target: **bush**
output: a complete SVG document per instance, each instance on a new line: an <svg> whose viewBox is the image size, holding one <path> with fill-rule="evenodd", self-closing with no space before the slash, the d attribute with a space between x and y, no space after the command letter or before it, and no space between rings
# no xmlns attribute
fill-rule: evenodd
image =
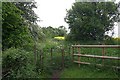
<svg viewBox="0 0 120 80"><path fill-rule="evenodd" d="M24 44L22 47L23 49L27 51L33 51L34 49L34 47L35 43L31 42L32 43Z"/></svg>
<svg viewBox="0 0 120 80"><path fill-rule="evenodd" d="M115 44L116 44L120 45L120 38L113 38Z"/></svg>
<svg viewBox="0 0 120 80"><path fill-rule="evenodd" d="M35 65L33 65L34 63L33 64L34 57L32 52L28 52L24 50L20 49L10 48L11 49L7 49L7 50L3 52L2 58L2 62L3 74L3 79L4 77L8 77L21 78L19 77L25 78L32 77L36 77L37 73L36 75L35 69ZM5 74L10 73L7 75ZM4 76L5 75L7 76Z"/></svg>

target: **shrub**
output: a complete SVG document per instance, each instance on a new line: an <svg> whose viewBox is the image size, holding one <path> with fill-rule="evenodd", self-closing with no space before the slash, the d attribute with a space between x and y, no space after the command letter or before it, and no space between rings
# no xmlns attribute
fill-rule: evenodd
<svg viewBox="0 0 120 80"><path fill-rule="evenodd" d="M34 70L35 70L35 65L33 65L33 59L34 61L33 57L34 59L33 54L32 52L28 52L24 50L20 49L11 48L7 49L7 50L3 52L2 59L2 63L3 73L3 78L6 77L11 77L18 78L22 77L23 78L28 77L26 78L31 77L36 77L36 74ZM5 74L9 73L7 76L4 76Z"/></svg>
<svg viewBox="0 0 120 80"><path fill-rule="evenodd" d="M33 51L34 49L34 47L35 43L27 43L29 44L25 44L21 47L25 50L28 51Z"/></svg>

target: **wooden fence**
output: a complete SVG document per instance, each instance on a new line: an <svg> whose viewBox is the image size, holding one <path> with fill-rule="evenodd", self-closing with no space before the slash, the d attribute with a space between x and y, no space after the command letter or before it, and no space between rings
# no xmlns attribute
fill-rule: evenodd
<svg viewBox="0 0 120 80"><path fill-rule="evenodd" d="M99 59L97 58L102 59L102 64L95 64L98 66L106 66L108 65L104 65L104 59L118 60L120 60L120 57L106 56L105 55L105 48L115 48L120 49L120 45L72 45L72 58L73 62L78 64L80 67L80 64L89 64L87 65L93 64L88 62L83 62L81 61L81 57L82 57L94 58ZM102 49L101 53L102 51L102 56L94 55L82 54L81 52L81 48L101 48ZM78 56L78 60L76 60L78 61L74 60L74 56ZM120 66L111 66L114 68L120 68ZM75 53L74 50L77 49L78 53Z"/></svg>
<svg viewBox="0 0 120 80"><path fill-rule="evenodd" d="M48 49L46 49L47 50L47 53L45 53L46 51L42 49L40 50L36 48L36 46L34 46L34 63L36 66L37 62L39 60L41 66L44 65L44 59L46 57L45 54L48 54L49 53L50 56L49 56L51 65L53 63L51 62L54 58L53 58L55 56L56 53L59 54L60 57L61 57L61 67L64 68L65 65L65 56L67 56L67 54L65 55L66 51L65 51L66 49L62 47L61 48L48 48ZM68 52L67 53L68 53L68 56L70 56L70 49L72 48L69 46L67 47L68 50L67 50ZM58 51L57 50L58 50ZM38 51L38 52L37 52ZM56 52L57 51L57 52Z"/></svg>
<svg viewBox="0 0 120 80"><path fill-rule="evenodd" d="M98 66L103 66L104 65L103 62L104 64L104 59L119 60L120 60L120 57L106 56L105 55L105 48L115 48L120 49L120 45L72 45L72 50L70 46L68 48L68 52L67 53L70 58L71 53L70 55L70 52L72 52L72 60L73 62L78 64L80 67L80 64L86 64L90 65L92 63L87 62L83 62L81 61L81 57L96 58L102 59L102 64L95 64ZM42 63L44 63L44 59L45 55L44 57L45 53L44 50L40 50L35 47L37 46L34 46L34 51L33 49L34 53L34 63L36 66L38 60L41 66L45 65ZM101 53L102 51L102 56L94 55L82 54L81 52L81 48L101 48L102 49ZM66 49L62 48L60 48L58 53L60 53L61 57L61 65L63 69L65 65L65 56L66 54L65 53ZM2 71L3 75L2 76L4 77L9 74L9 73L11 69L11 67L7 69L3 69ZM54 56L54 52L55 48L49 48L48 51L50 54L50 56L51 60L52 60ZM74 56L78 56L78 60L76 61L74 60ZM74 52L75 50L76 48L78 52L78 54ZM116 68L120 68L120 66L112 66Z"/></svg>

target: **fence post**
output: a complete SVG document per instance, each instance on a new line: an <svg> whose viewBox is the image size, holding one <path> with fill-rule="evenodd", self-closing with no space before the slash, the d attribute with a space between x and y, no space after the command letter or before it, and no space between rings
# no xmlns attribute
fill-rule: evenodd
<svg viewBox="0 0 120 80"><path fill-rule="evenodd" d="M63 48L61 49L62 53L62 68L64 68L64 49Z"/></svg>
<svg viewBox="0 0 120 80"><path fill-rule="evenodd" d="M102 51L102 55L104 58L105 52L105 48L103 46ZM104 59L102 59L102 62L104 66Z"/></svg>
<svg viewBox="0 0 120 80"><path fill-rule="evenodd" d="M80 47L76 47L78 48L78 54L80 54ZM80 62L80 56L78 56L78 61ZM80 67L80 63L77 65Z"/></svg>
<svg viewBox="0 0 120 80"><path fill-rule="evenodd" d="M72 46L72 62L74 62L74 46Z"/></svg>

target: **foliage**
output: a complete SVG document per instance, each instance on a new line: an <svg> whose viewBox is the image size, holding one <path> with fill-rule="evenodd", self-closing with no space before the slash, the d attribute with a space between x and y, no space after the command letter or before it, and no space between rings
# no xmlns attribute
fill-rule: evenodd
<svg viewBox="0 0 120 80"><path fill-rule="evenodd" d="M120 45L120 38L112 38L112 39L116 45L117 44Z"/></svg>
<svg viewBox="0 0 120 80"><path fill-rule="evenodd" d="M31 34L30 34L32 37L34 41L38 41L38 39L43 40L44 39L44 35L42 39L41 35L43 35L38 32L39 30L39 26L37 25L38 17L34 11L34 10L32 9L37 8L36 3L34 0L31 1L33 2L20 2L14 3L18 9L19 9L24 13L21 15L25 20L25 21L27 24L29 30Z"/></svg>
<svg viewBox="0 0 120 80"><path fill-rule="evenodd" d="M58 28L54 28L50 26L49 27L45 27L41 28L43 33L46 35L46 38L54 38L56 36L65 36L67 31L66 30L64 26L59 26Z"/></svg>
<svg viewBox="0 0 120 80"><path fill-rule="evenodd" d="M28 43L26 42L31 42L31 38L29 34L29 32L24 21L24 20L21 15L22 15L23 12L16 7L13 3L7 2L3 2L2 5L2 43L3 49L9 48L12 47L16 47L23 46L21 45Z"/></svg>
<svg viewBox="0 0 120 80"><path fill-rule="evenodd" d="M73 4L72 9L68 10L67 13L65 20L69 25L70 31L69 38L70 36L69 41L70 39L73 40L103 40L104 36L105 36L105 32L106 32L113 29L114 23L115 22L119 19L118 18L117 5L115 3L111 2L106 2L108 3L102 2L93 2L89 3L81 2L83 3L79 2L77 2Z"/></svg>
<svg viewBox="0 0 120 80"><path fill-rule="evenodd" d="M36 24L31 24L29 29L32 37L34 41L40 42L44 41L46 37L45 38L45 34L41 31L43 30L40 28L41 27Z"/></svg>
<svg viewBox="0 0 120 80"><path fill-rule="evenodd" d="M31 1L33 2L18 2L14 3L18 9L21 9L19 10L23 11L23 15L22 15L27 21L31 23L35 23L36 22L38 18L33 9L36 8L37 8L36 3L34 0Z"/></svg>
<svg viewBox="0 0 120 80"><path fill-rule="evenodd" d="M57 29L59 33L58 36L65 36L67 32L66 28L63 26L59 26Z"/></svg>
<svg viewBox="0 0 120 80"><path fill-rule="evenodd" d="M50 74L49 75L56 69L57 69L61 70L62 66L61 48L64 47L65 51L64 61L65 67L64 66L65 69L70 67L74 64L71 62L70 50L65 48L66 47L71 45L68 44L73 44L68 42L62 41L57 41L53 39L56 36L66 36L66 30L64 26L59 26L58 28L54 28L50 26L48 27L42 27L42 28L36 24L36 23L38 19L37 15L34 13L33 8L37 8L36 7L34 0L33 2L22 2L24 3L17 2L15 3L3 2L2 9L2 25L3 29L2 33L3 40L2 45L4 50L3 51L2 59L3 77L6 73L7 74L5 77L24 78L38 78L45 77L40 75L45 75L46 78L46 74ZM81 5L84 13L84 8L85 8L86 12L86 14L92 15L94 14L89 14L89 12L87 13L91 8L88 8L90 6L92 6L91 4L85 4L89 6L88 7L85 7L83 6L84 4L83 4ZM105 39L109 39L110 41L111 42L106 41L106 43L110 43L118 40L120 39L113 39L108 37ZM53 53L53 57L51 61L51 57L50 52L51 48L54 48ZM43 62L41 65L40 61L41 63L40 54L43 53ZM37 58L36 63L35 65L35 55L32 53L36 51ZM69 32L71 33L69 35L73 37L68 38L74 40L74 36L73 33ZM88 15L83 15L85 16L83 17L80 15L80 18L86 18L87 16ZM92 43L95 44L99 42L95 42L93 43L92 41L88 43ZM101 9L102 8L101 5L99 5L97 6ZM110 9L112 9L114 14L114 8L116 7L114 7ZM84 36L79 37L78 35L79 38L84 38ZM71 31L73 30L71 26L70 26ZM77 3L74 5L78 7ZM112 50L108 52L110 53L113 51ZM105 16L103 17L102 15L102 18L106 18ZM91 51L93 50L88 50L88 52ZM38 50L35 50L35 46L36 48ZM84 21L80 22L82 23L83 22L84 24ZM93 6L93 10L94 8L95 10L94 6ZM88 17L92 19L90 16ZM83 50L86 51L87 54L87 50ZM101 3L101 4L105 5L102 3ZM77 8L74 9L77 10ZM86 21L88 20L86 19L85 19ZM88 29L90 27L89 25ZM85 43L84 41L83 45ZM33 36L33 40L32 38Z"/></svg>
<svg viewBox="0 0 120 80"><path fill-rule="evenodd" d="M33 61L34 59L33 53L32 52L28 52L24 50L20 49L10 48L5 51L3 51L2 60L3 61L2 64L3 72L4 70L8 70L6 73L6 74L9 73L7 76L8 77L21 78L36 77L37 74L36 73L34 70L35 70L35 66ZM3 75L5 75L4 73Z"/></svg>

